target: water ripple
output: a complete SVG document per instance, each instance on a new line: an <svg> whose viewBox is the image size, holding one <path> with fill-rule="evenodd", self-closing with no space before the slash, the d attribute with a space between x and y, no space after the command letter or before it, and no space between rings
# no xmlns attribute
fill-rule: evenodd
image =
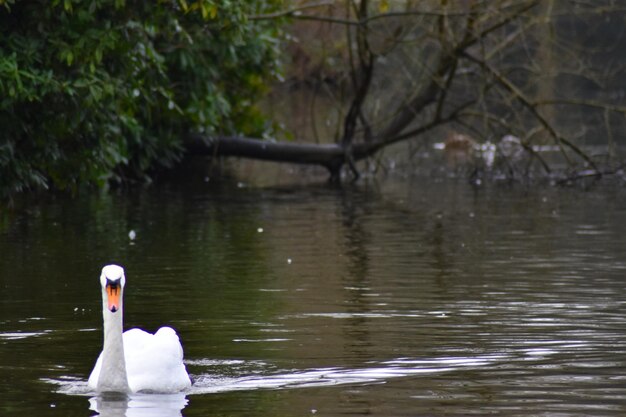
<svg viewBox="0 0 626 417"><path fill-rule="evenodd" d="M228 360L200 359L186 361L187 365L199 368L208 368L211 372L192 375L194 382L190 390L185 394L193 395L248 390L271 389L283 389L340 385L382 383L394 378L454 371L459 369L484 367L511 358L506 355L485 355L473 357L447 357L426 359L408 358L398 358L386 361L368 363L366 367L359 368L330 367L301 370L290 370L274 371L275 367L265 361L248 361L232 359ZM68 376L63 376L57 379L46 378L42 381L59 386L58 392L70 395L93 395L85 379ZM224 369L235 375L225 375ZM222 373L216 373L220 369Z"/></svg>
<svg viewBox="0 0 626 417"><path fill-rule="evenodd" d="M391 379L426 374L449 372L465 368L474 368L487 366L508 359L508 355L485 355L473 357L449 357L426 359L400 358L379 362L369 362L367 367L357 368L330 367L278 372L274 374L229 376L207 373L196 376L194 384L188 394L203 394L247 390L272 389L286 389L331 386L339 385L383 383ZM215 362L207 362L212 367L220 364ZM197 365L202 362L193 361L193 365ZM255 366L264 365L256 361Z"/></svg>
<svg viewBox="0 0 626 417"><path fill-rule="evenodd" d="M24 332L20 331L16 332L0 332L0 339L9 340L17 340L40 336L52 332L49 330L44 330L37 332Z"/></svg>

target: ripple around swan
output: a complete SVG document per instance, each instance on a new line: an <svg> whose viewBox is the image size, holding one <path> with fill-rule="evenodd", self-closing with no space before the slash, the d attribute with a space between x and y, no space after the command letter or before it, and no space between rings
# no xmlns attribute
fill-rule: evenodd
<svg viewBox="0 0 626 417"><path fill-rule="evenodd" d="M194 382L192 387L184 394L193 395L248 390L273 389L285 389L356 384L380 383L391 379L423 374L443 373L470 367L474 368L486 366L507 359L506 355L485 355L474 357L449 357L426 359L399 358L387 361L370 363L365 368L352 368L334 367L276 371L272 365L262 361L222 360L199 359L187 361L187 364L207 370L223 369L227 366L235 375L223 375L213 372L209 372L192 375ZM59 386L58 392L71 395L94 395L87 385L86 380L70 377L62 377L58 379L45 379L45 381Z"/></svg>
<svg viewBox="0 0 626 417"><path fill-rule="evenodd" d="M87 385L87 380L73 377L63 377L56 379L44 379L44 381L58 386L58 392L70 395L90 396L90 408L105 416L125 415L130 416L148 415L169 416L178 416L187 403L187 396L241 391L289 389L346 385L378 384L397 378L440 373L470 368L478 368L500 363L508 358L503 355L484 355L473 357L411 358L398 358L386 361L366 363L364 368L327 367L301 370L277 370L275 366L263 361L248 361L232 359L222 360L206 359L188 360L187 364L202 371L192 376L195 384L187 391L176 395L146 394L136 394L114 398L97 396ZM223 375L224 369L228 369L230 375Z"/></svg>

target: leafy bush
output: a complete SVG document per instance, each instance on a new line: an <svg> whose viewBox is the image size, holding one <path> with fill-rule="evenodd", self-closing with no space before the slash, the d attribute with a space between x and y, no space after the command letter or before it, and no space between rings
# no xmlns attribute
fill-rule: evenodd
<svg viewBox="0 0 626 417"><path fill-rule="evenodd" d="M103 185L110 182L144 177L157 168L170 166L181 158L183 137L190 132L235 134L239 126L245 126L244 134L259 134L264 125L252 103L276 68L278 29L274 21L250 21L247 16L274 11L281 0L225 1L212 0L127 2L123 0L36 0L24 1L0 0L0 154L0 195L7 196L24 190L53 188L74 190L85 184Z"/></svg>

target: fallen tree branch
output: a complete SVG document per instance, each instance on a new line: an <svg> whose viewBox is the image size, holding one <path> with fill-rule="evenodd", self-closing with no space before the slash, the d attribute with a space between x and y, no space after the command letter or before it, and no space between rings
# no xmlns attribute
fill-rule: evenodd
<svg viewBox="0 0 626 417"><path fill-rule="evenodd" d="M251 138L232 136L214 136L210 137L197 135L191 135L185 143L185 148L187 152L194 155L242 157L269 161L301 164L318 165L325 167L333 174L338 171L345 161L345 149L338 144L309 144L286 142L273 142Z"/></svg>
<svg viewBox="0 0 626 417"><path fill-rule="evenodd" d="M338 179L342 165L347 163L351 164L372 156L385 147L424 133L440 125L455 119L462 110L474 102L469 102L462 105L446 117L434 119L426 124L397 136L386 138L375 138L370 142L353 143L348 157L343 144L316 144L285 142L274 142L258 139L236 136L214 136L192 135L188 137L184 144L187 154L216 157L223 156L242 157L269 161L322 166L329 170L332 179Z"/></svg>

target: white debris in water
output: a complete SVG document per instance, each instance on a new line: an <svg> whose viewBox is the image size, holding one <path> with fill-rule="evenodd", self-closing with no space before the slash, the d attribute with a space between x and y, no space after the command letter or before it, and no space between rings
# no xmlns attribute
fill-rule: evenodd
<svg viewBox="0 0 626 417"><path fill-rule="evenodd" d="M263 233L264 229L260 227L257 229L258 234L259 233Z"/></svg>
<svg viewBox="0 0 626 417"><path fill-rule="evenodd" d="M287 261L288 264L291 264L292 263L292 259L290 258L288 258Z"/></svg>
<svg viewBox="0 0 626 417"><path fill-rule="evenodd" d="M128 234L129 239L131 240L135 240L136 236L136 232L135 231L131 229Z"/></svg>

